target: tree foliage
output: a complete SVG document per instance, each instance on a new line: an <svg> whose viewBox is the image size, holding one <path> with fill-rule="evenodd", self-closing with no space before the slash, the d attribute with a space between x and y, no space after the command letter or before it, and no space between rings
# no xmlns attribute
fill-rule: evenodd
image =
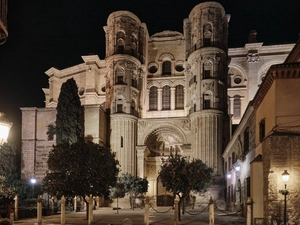
<svg viewBox="0 0 300 225"><path fill-rule="evenodd" d="M132 202L131 203L132 209L134 209L134 199L140 194L142 194L148 191L148 181L147 179L138 177L128 173L124 173L126 174L122 174L118 179L118 184L122 187L123 187L125 193L129 194L131 198Z"/></svg>
<svg viewBox="0 0 300 225"><path fill-rule="evenodd" d="M18 171L17 164L17 150L15 145L8 143L4 143L4 144L0 146L0 199L3 201L9 201L13 199L17 192L18 186L18 181L19 179L17 169Z"/></svg>
<svg viewBox="0 0 300 225"><path fill-rule="evenodd" d="M83 126L84 120L83 113L83 109L81 105L80 99L78 95L78 88L74 79L72 78L63 83L62 85L60 93L58 100L56 120L56 143L58 144L63 142L74 143L83 138Z"/></svg>
<svg viewBox="0 0 300 225"><path fill-rule="evenodd" d="M119 183L121 183L124 187L125 193L127 193L131 195L132 196L136 196L139 194L140 194L144 193L148 191L148 183L147 179L132 175L128 173L125 173L124 175L123 173L119 179Z"/></svg>
<svg viewBox="0 0 300 225"><path fill-rule="evenodd" d="M82 141L71 144L67 143L68 142L61 143L53 147L49 154L48 163L48 167L49 171L46 172L46 175L42 182L42 189L49 194L60 196L64 195L69 197L80 196L84 198L91 195L96 196L101 196L108 193L110 187L115 185L119 171L118 162L115 158L115 154L110 151L110 149L101 146L92 142L80 142Z"/></svg>
<svg viewBox="0 0 300 225"><path fill-rule="evenodd" d="M188 196L191 191L200 192L209 187L212 181L212 177L213 169L209 167L199 159L193 159L191 162L187 161L186 157L181 157L179 154L169 156L166 160L164 160L159 173L159 176L163 185L166 189L166 190L171 192L176 195L182 194L182 198Z"/></svg>

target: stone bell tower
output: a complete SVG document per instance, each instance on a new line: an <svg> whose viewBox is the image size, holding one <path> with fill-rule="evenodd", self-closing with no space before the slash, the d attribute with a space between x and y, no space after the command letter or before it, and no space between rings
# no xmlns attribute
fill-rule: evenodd
<svg viewBox="0 0 300 225"><path fill-rule="evenodd" d="M190 110L189 113L191 120L192 130L195 136L193 145L195 146L193 153L193 158L199 158L209 166L214 168L215 175L222 175L222 162L221 158L224 141L227 135L224 131L228 129L223 125L227 118L227 70L228 66L227 61L227 43L229 15L226 15L223 6L216 2L205 2L194 7L190 13L188 18L184 20L184 33L186 40L186 55L187 61L185 65L186 71L186 81L188 105Z"/></svg>
<svg viewBox="0 0 300 225"><path fill-rule="evenodd" d="M144 69L146 46L148 35L146 25L139 20L133 13L126 11L117 11L109 15L107 22L107 26L103 27L106 33L106 66L108 70L106 77L106 109L110 111L110 131L111 129L110 139L111 149L115 152L121 166L121 173L128 173L136 175L137 156L135 147L137 143L137 124L140 112L141 105L140 101L143 96L141 92L143 84L142 79Z"/></svg>

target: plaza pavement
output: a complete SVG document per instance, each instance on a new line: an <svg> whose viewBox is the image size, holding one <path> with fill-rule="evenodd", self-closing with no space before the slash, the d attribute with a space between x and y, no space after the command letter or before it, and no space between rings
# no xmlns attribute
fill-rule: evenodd
<svg viewBox="0 0 300 225"><path fill-rule="evenodd" d="M132 223L132 225L144 225L144 209L137 208L133 210L131 209L120 209L119 213L111 208L102 208L93 211L93 220L92 224L99 225L130 225L130 223L124 222L129 219ZM174 225L174 210L167 207L159 207L154 209L150 207L149 216L149 225ZM186 214L182 215L181 220L179 223L181 225L209 225L209 215L208 211L201 212L196 210L189 210ZM236 214L222 211L215 210L215 225L246 225L246 219ZM42 218L42 223L38 224L37 222L37 218L23 219L18 220L13 223L19 225L54 225L61 224L61 214L56 214L58 215L44 216ZM87 225L86 212L78 212L74 213L66 213L65 224L78 225Z"/></svg>

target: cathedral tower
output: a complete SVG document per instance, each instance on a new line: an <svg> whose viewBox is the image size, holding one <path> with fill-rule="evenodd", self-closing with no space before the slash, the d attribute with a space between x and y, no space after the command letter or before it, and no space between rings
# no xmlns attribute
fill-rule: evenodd
<svg viewBox="0 0 300 225"><path fill-rule="evenodd" d="M223 7L218 2L205 2L194 7L189 16L184 22L184 33L186 40L186 53L187 61L185 65L186 73L186 78L187 96L192 128L190 129L195 133L194 148L192 156L195 158L199 158L208 165L213 168L216 175L222 174L222 165L221 156L223 147L224 133L224 123L227 119L227 96L226 92L227 72L227 39L229 16L225 14Z"/></svg>
<svg viewBox="0 0 300 225"><path fill-rule="evenodd" d="M121 166L121 173L130 173L136 176L136 151L135 147L137 142L137 121L139 117L140 109L140 100L142 97L141 92L143 83L142 78L144 68L147 37L147 32L146 25L142 23L135 15L127 11L118 11L113 13L108 17L107 24L104 28L106 35L106 65L108 69L108 73L106 76L106 109L110 111L110 125L111 132L110 140L111 148L116 154Z"/></svg>

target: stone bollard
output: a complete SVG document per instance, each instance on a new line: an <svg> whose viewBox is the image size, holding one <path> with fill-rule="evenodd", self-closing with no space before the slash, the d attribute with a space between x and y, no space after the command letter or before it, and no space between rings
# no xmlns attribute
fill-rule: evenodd
<svg viewBox="0 0 300 225"><path fill-rule="evenodd" d="M54 199L55 199L52 195L51 200L51 211L53 215L55 214L54 209Z"/></svg>
<svg viewBox="0 0 300 225"><path fill-rule="evenodd" d="M18 220L18 196L16 195L14 199L15 202L14 203L15 208L14 211L14 220Z"/></svg>
<svg viewBox="0 0 300 225"><path fill-rule="evenodd" d="M38 224L41 224L42 222L42 197L39 195L37 199L37 220Z"/></svg>
<svg viewBox="0 0 300 225"><path fill-rule="evenodd" d="M98 196L97 195L95 199L96 201L96 209L97 211L100 207L100 197Z"/></svg>
<svg viewBox="0 0 300 225"><path fill-rule="evenodd" d="M14 212L10 213L9 217L10 215L9 222L10 224L13 225L14 223L14 213L12 213Z"/></svg>
<svg viewBox="0 0 300 225"><path fill-rule="evenodd" d="M247 207L247 216L246 225L251 225L252 217L251 219L252 211L252 206L253 202L251 198L249 196L246 203Z"/></svg>
<svg viewBox="0 0 300 225"><path fill-rule="evenodd" d="M178 225L179 223L179 212L180 214L179 209L179 205L178 205L180 200L178 196L176 194L176 198L174 200L174 206L175 204L174 209L175 209L174 212L174 225Z"/></svg>
<svg viewBox="0 0 300 225"><path fill-rule="evenodd" d="M92 195L88 196L90 197L86 196L86 200L88 203L88 208L87 206L88 212L87 212L88 214L88 225L90 225L93 221L93 199Z"/></svg>
<svg viewBox="0 0 300 225"><path fill-rule="evenodd" d="M209 225L214 225L214 203L212 199L212 195L210 198L209 205Z"/></svg>
<svg viewBox="0 0 300 225"><path fill-rule="evenodd" d="M73 201L74 209L73 209L75 213L77 210L77 199L76 195L73 199Z"/></svg>
<svg viewBox="0 0 300 225"><path fill-rule="evenodd" d="M65 224L65 210L66 212L65 205L66 200L64 196L64 194L61 198L61 224Z"/></svg>
<svg viewBox="0 0 300 225"><path fill-rule="evenodd" d="M149 225L149 215L150 201L149 197L147 196L145 199L145 204L144 202L145 206L144 220L144 224L146 225Z"/></svg>

